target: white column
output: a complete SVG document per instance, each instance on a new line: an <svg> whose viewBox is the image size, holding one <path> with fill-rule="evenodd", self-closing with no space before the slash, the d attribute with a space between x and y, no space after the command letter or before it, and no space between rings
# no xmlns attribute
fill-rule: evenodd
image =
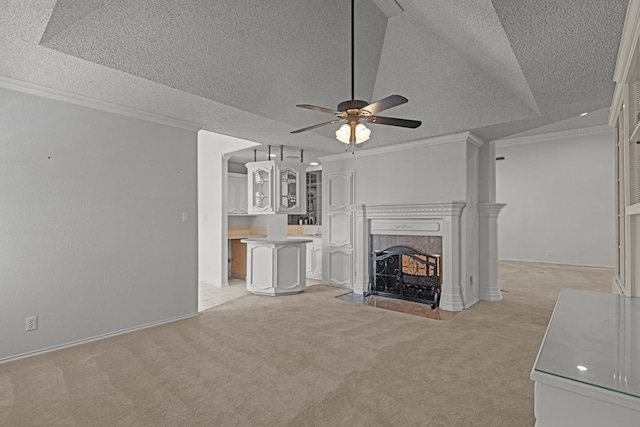
<svg viewBox="0 0 640 427"><path fill-rule="evenodd" d="M353 287L353 292L361 295L368 291L369 279L370 250L369 245L369 226L364 205L355 207L354 206L355 230L354 246L355 272L355 279Z"/></svg>
<svg viewBox="0 0 640 427"><path fill-rule="evenodd" d="M479 256L480 268L479 299L487 301L499 301L503 298L498 285L498 230L497 219L500 212L506 205L499 203L478 203L479 217L479 228L480 251Z"/></svg>
<svg viewBox="0 0 640 427"><path fill-rule="evenodd" d="M452 311L462 311L464 308L461 291L460 275L461 257L460 230L460 211L458 210L452 216L443 216L443 225L442 236L443 234L442 250L441 293L439 306L441 310ZM450 236L449 240L446 236Z"/></svg>

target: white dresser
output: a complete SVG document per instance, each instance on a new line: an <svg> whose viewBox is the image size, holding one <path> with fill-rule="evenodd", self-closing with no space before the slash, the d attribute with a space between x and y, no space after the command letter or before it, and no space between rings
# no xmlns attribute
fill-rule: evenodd
<svg viewBox="0 0 640 427"><path fill-rule="evenodd" d="M562 426L640 426L640 298L628 298L620 295L567 289L561 292L530 376L535 383L535 414L537 427Z"/></svg>

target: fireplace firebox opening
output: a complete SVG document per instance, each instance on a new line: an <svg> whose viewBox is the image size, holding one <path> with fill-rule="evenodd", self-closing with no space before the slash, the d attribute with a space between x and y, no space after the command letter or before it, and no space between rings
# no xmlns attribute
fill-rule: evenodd
<svg viewBox="0 0 640 427"><path fill-rule="evenodd" d="M380 250L375 250L371 252L369 294L396 298L428 304L434 309L438 307L441 293L440 284L440 255L421 252L409 246L396 245Z"/></svg>

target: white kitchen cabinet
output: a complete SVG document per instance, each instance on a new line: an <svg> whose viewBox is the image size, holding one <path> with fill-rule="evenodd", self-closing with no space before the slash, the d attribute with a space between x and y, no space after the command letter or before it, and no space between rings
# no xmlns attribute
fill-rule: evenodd
<svg viewBox="0 0 640 427"><path fill-rule="evenodd" d="M306 277L322 280L322 237L314 237L312 243L307 244L306 253Z"/></svg>
<svg viewBox="0 0 640 427"><path fill-rule="evenodd" d="M228 215L248 215L248 199L247 190L248 192L247 175L242 174L228 173Z"/></svg>
<svg viewBox="0 0 640 427"><path fill-rule="evenodd" d="M306 214L306 188L303 181L304 175L303 164L294 164L271 161L249 162L246 165L250 179L247 185L248 197L248 208L249 214Z"/></svg>

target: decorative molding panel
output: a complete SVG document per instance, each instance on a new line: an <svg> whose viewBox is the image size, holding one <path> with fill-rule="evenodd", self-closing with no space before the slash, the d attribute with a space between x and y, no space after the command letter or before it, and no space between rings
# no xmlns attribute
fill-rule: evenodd
<svg viewBox="0 0 640 427"><path fill-rule="evenodd" d="M392 205L384 204L371 204L354 206L354 210L357 217L361 217L365 216L369 219L382 218L391 218L395 219L404 218L437 218L445 216L459 216L466 203L462 201L453 201L449 202L436 202L416 204L396 204Z"/></svg>
<svg viewBox="0 0 640 427"><path fill-rule="evenodd" d="M329 215L328 234L329 238L329 245L332 247L336 247L351 246L352 234L352 218L351 214L344 212L335 212L337 213L330 212Z"/></svg>
<svg viewBox="0 0 640 427"><path fill-rule="evenodd" d="M331 285L350 286L352 282L353 272L353 251L348 248L331 248L329 252L329 270L330 274L329 281Z"/></svg>
<svg viewBox="0 0 640 427"><path fill-rule="evenodd" d="M440 236L442 233L442 220L421 220L417 219L397 220L373 219L370 225L370 234L397 235L433 236Z"/></svg>
<svg viewBox="0 0 640 427"><path fill-rule="evenodd" d="M299 259L307 253L303 254L299 246L289 245L276 245L275 252L275 261L278 273L278 288L285 290L299 288L301 285L300 279L306 276L300 271L301 259Z"/></svg>
<svg viewBox="0 0 640 427"><path fill-rule="evenodd" d="M329 189L329 210L350 209L354 199L353 195L354 187L354 171L343 171L345 172L328 173L329 183L328 181Z"/></svg>

